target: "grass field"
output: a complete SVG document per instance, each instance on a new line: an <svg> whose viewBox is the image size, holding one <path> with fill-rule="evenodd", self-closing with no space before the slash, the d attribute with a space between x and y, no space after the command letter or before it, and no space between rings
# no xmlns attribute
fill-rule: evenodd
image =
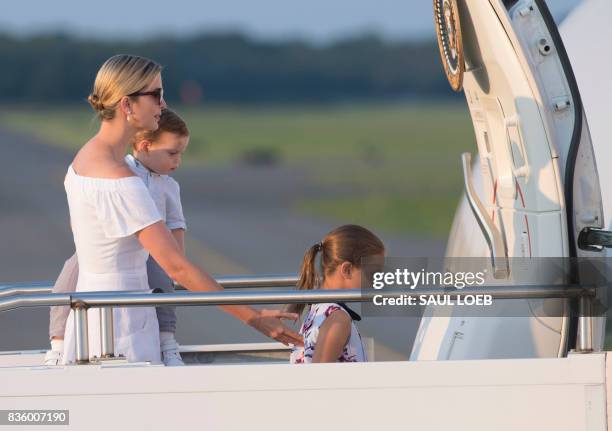
<svg viewBox="0 0 612 431"><path fill-rule="evenodd" d="M475 149L473 133L467 107L463 104L437 103L405 104L259 107L221 106L206 108L179 107L175 109L188 121L192 136L186 158L190 164L234 164L255 159L270 160L306 169L315 181L325 186L340 187L348 192L335 199L296 199L296 209L302 212L361 223L381 229L437 236L443 236L447 233L462 186L459 157L461 152ZM0 127L12 130L33 134L54 145L75 150L96 132L98 122L85 104L79 107L5 107L0 109Z"/></svg>

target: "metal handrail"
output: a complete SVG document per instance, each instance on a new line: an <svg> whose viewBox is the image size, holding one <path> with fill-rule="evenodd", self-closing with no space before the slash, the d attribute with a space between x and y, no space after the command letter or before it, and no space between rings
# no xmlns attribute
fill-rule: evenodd
<svg viewBox="0 0 612 431"><path fill-rule="evenodd" d="M421 295L448 295L453 298L464 297L468 295L490 295L496 299L526 299L575 298L585 296L595 296L595 290L576 286L493 286L467 287L460 290L450 290L444 287L394 288L380 290L368 289L313 290L309 291L297 290L261 290L256 292L241 291L154 293L149 291L113 292L106 291L96 292L80 292L56 294L33 294L0 298L0 312L23 307L48 306L94 307L135 306L191 306L214 305L277 304L336 302L370 302L377 294L386 297L413 297L417 298Z"/></svg>
<svg viewBox="0 0 612 431"><path fill-rule="evenodd" d="M0 298L9 296L13 296L23 294L40 294L51 293L54 283L53 281L39 281L41 282L25 283L15 283L0 285Z"/></svg>
<svg viewBox="0 0 612 431"><path fill-rule="evenodd" d="M314 290L308 291L295 290L239 291L156 293L149 291L127 292L87 292L15 295L0 299L0 312L21 307L66 305L72 308L74 313L76 344L76 359L78 364L89 363L87 308L99 308L104 326L101 336L101 357L106 358L114 358L112 307L123 306L155 306L166 305L187 306L216 305L321 303L330 302L370 302L377 296L388 298L418 298L422 295L447 295L453 298L460 298L469 295L488 295L496 299L536 299L559 298L579 298L580 304L579 327L580 340L578 352L592 352L592 322L589 313L591 302L596 297L596 289L579 286L489 286L467 287L460 290L450 290L444 287L390 288L381 290L367 289Z"/></svg>
<svg viewBox="0 0 612 431"><path fill-rule="evenodd" d="M471 161L471 154L466 152L462 154L462 161L464 177L464 184L466 197L475 218L486 240L490 250L495 279L508 278L509 272L508 259L506 255L506 247L501 233L489 215L475 190L473 179Z"/></svg>
<svg viewBox="0 0 612 431"><path fill-rule="evenodd" d="M286 287L295 286L300 278L295 274L281 274L279 275L238 275L220 276L214 277L217 282L226 289L241 288L259 288ZM54 285L55 281L38 281L40 282L20 283L0 284L0 298L23 294L45 294L52 293L52 289ZM176 290L186 290L188 289L177 283L174 284Z"/></svg>

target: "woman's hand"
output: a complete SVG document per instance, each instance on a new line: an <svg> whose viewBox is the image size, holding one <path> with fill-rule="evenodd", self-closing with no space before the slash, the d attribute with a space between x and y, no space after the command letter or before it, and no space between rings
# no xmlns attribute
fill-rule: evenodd
<svg viewBox="0 0 612 431"><path fill-rule="evenodd" d="M247 323L265 335L287 345L291 344L299 346L303 346L303 337L294 331L288 328L282 323L281 319L297 320L299 316L295 313L291 313L280 310L265 310L259 310L256 316L249 320Z"/></svg>

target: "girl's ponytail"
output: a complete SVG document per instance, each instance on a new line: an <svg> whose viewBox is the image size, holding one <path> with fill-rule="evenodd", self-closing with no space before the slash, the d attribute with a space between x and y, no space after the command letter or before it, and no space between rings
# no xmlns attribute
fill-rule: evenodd
<svg viewBox="0 0 612 431"><path fill-rule="evenodd" d="M326 235L323 241L312 246L305 253L300 270L300 278L297 285L300 290L311 290L320 286L328 275L333 273L343 262L348 262L356 268L361 268L362 260L367 257L379 255L384 255L385 250L384 245L378 237L366 228L356 225L344 225L335 229ZM306 304L292 304L285 307L285 311L301 314ZM320 274L317 274L315 267L316 256L321 250L320 266Z"/></svg>
<svg viewBox="0 0 612 431"><path fill-rule="evenodd" d="M312 290L319 282L319 277L316 271L315 265L317 253L323 249L323 243L317 243L309 248L304 255L300 270L300 278L297 284L298 289L303 290ZM286 309L286 311L301 314L304 309L306 304L290 304Z"/></svg>

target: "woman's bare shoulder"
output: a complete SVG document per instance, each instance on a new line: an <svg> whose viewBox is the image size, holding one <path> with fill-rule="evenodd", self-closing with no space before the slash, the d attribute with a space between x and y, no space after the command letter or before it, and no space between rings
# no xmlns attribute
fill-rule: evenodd
<svg viewBox="0 0 612 431"><path fill-rule="evenodd" d="M96 148L96 145L92 145L92 140L82 147L75 157L72 163L72 168L77 175L85 177L112 179L117 179L134 176L134 174L123 159L119 161L114 159L111 152L107 151L103 148Z"/></svg>

